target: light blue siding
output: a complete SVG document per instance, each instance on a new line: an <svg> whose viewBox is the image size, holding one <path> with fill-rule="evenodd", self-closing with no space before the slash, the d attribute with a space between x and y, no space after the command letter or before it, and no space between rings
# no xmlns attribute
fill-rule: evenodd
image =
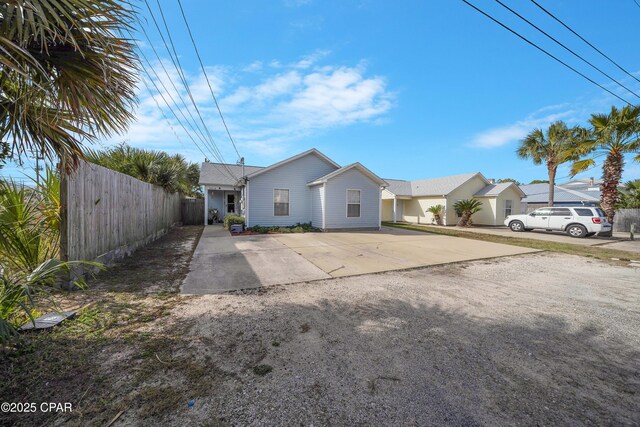
<svg viewBox="0 0 640 427"><path fill-rule="evenodd" d="M376 228L380 227L379 218L380 190L379 184L375 182L358 170L354 168L331 179L326 183L325 194L325 228L330 229L353 228ZM360 214L359 218L347 218L347 189L355 189L360 190L361 203Z"/></svg>
<svg viewBox="0 0 640 427"><path fill-rule="evenodd" d="M323 228L322 219L322 215L324 207L324 186L322 184L311 187L312 197L312 214L311 221L313 226L319 228Z"/></svg>
<svg viewBox="0 0 640 427"><path fill-rule="evenodd" d="M248 226L262 225L267 226L277 225L285 226L312 221L312 192L307 183L323 176L337 169L337 168L314 154L310 154L268 171L250 179L249 188ZM273 191L275 189L289 189L289 216L274 216Z"/></svg>

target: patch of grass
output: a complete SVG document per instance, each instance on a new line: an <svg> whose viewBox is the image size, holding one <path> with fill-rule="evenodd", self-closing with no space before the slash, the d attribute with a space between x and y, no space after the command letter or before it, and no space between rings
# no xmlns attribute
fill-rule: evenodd
<svg viewBox="0 0 640 427"><path fill-rule="evenodd" d="M273 341L272 344L273 347L278 347L280 346L280 342L276 341Z"/></svg>
<svg viewBox="0 0 640 427"><path fill-rule="evenodd" d="M437 234L471 239L524 247L545 251L556 252L589 257L607 261L611 261L613 257L620 260L629 259L639 259L640 255L631 252L607 248L600 246L590 246L516 237L511 237L489 234L472 232L449 228L433 227L426 227L407 224L403 224L383 222L383 226L391 227L410 230L433 234Z"/></svg>
<svg viewBox="0 0 640 427"><path fill-rule="evenodd" d="M298 223L295 225L283 227L281 226L262 226L258 225L251 227L247 228L247 231L263 234L272 233L295 233L318 232L322 231L319 228L313 227L311 223Z"/></svg>
<svg viewBox="0 0 640 427"><path fill-rule="evenodd" d="M253 368L253 372L257 375L261 376L265 376L273 370L273 367L269 365L265 364L261 364L259 365L258 365Z"/></svg>

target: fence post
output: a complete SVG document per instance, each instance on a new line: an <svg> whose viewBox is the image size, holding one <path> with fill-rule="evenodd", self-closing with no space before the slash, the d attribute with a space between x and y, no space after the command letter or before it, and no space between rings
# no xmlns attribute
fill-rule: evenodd
<svg viewBox="0 0 640 427"><path fill-rule="evenodd" d="M60 255L60 260L64 262L69 261L68 232L68 195L69 177L62 167L61 169L60 174L60 233L59 245Z"/></svg>

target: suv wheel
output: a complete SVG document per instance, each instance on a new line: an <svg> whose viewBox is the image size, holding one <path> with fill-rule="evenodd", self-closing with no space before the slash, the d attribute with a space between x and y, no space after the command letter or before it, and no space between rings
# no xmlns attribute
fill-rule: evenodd
<svg viewBox="0 0 640 427"><path fill-rule="evenodd" d="M567 227L566 231L571 237L580 238L586 237L587 233L587 231L585 227L579 224L573 224L568 227Z"/></svg>
<svg viewBox="0 0 640 427"><path fill-rule="evenodd" d="M524 224L520 221L513 221L509 224L509 228L514 232L520 232L524 231Z"/></svg>

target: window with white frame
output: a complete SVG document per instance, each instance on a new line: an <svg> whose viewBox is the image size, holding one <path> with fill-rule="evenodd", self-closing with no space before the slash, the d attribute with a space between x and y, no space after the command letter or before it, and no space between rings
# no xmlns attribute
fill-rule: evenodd
<svg viewBox="0 0 640 427"><path fill-rule="evenodd" d="M512 213L512 200L505 200L505 217L511 215Z"/></svg>
<svg viewBox="0 0 640 427"><path fill-rule="evenodd" d="M347 217L352 218L356 217L360 217L361 207L360 203L361 201L360 194L360 190L348 189L347 192Z"/></svg>
<svg viewBox="0 0 640 427"><path fill-rule="evenodd" d="M289 189L274 189L274 216L289 216Z"/></svg>

